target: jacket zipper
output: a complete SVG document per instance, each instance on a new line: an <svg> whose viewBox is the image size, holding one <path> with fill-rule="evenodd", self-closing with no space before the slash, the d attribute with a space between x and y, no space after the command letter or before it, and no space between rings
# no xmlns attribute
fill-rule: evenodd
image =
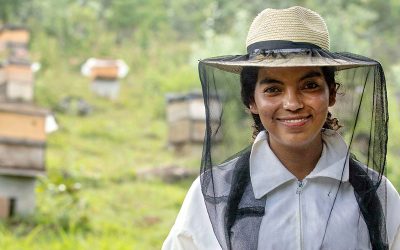
<svg viewBox="0 0 400 250"><path fill-rule="evenodd" d="M298 181L298 186L296 190L296 194L298 195L298 203L299 221L299 237L300 237L299 241L300 249L302 250L303 248L303 239L302 222L302 216L301 199L301 194L304 187L304 182L302 181Z"/></svg>

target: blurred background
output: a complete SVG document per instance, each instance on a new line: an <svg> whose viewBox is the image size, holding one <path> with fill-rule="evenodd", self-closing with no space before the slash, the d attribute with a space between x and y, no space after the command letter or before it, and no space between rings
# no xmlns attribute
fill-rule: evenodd
<svg viewBox="0 0 400 250"><path fill-rule="evenodd" d="M300 1L230 0L0 0L0 218L0 249L159 249L173 224L187 190L197 174L200 162L203 125L200 85L197 73L198 59L220 55L245 53L245 40L250 23L257 13L267 7L278 8L300 5L313 9L325 18L331 34L331 51L349 51L371 57L381 62L386 73L390 112L387 174L396 188L400 190L400 59L399 37L400 31L400 2L396 0L306 0Z"/></svg>

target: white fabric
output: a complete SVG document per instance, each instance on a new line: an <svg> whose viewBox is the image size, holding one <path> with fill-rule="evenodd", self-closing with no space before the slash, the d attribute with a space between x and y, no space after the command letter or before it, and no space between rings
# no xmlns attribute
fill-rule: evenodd
<svg viewBox="0 0 400 250"><path fill-rule="evenodd" d="M346 159L346 144L338 134L332 131L326 131L323 135L324 142L322 155L314 170L300 183L281 163L269 148L267 137L265 133L260 133L254 142L250 159L250 175L255 197L259 198L267 194L265 210L265 215L262 219L259 236L258 249L320 249L325 226L340 179L344 180L339 193L332 213L324 242L323 249L341 250L346 249L371 249L367 227L360 213L354 194L354 190L348 181L349 173L347 161L341 178L344 163ZM198 177L192 185L186 197L175 223L163 245L163 250L221 249L212 229L202 194L200 182ZM399 195L389 180L385 179L387 190L387 224L388 238L391 250L400 250L400 200Z"/></svg>

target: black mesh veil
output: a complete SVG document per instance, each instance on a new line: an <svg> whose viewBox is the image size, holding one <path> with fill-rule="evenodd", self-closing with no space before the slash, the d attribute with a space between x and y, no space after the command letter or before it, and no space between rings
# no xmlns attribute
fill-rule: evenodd
<svg viewBox="0 0 400 250"><path fill-rule="evenodd" d="M386 162L388 112L385 81L384 73L380 64L375 60L348 53L335 53L320 49L295 49L262 51L255 55L227 56L208 59L199 61L199 74L202 86L206 115L206 130L202 156L200 180L207 209L216 236L223 249L232 249L230 230L238 216L247 216L237 209L238 202L245 186L246 177L240 178L241 174L248 165L248 156L253 140L254 119L248 109L243 103L241 97L241 73L244 67L254 67L319 66L332 69L334 73L335 81L340 84L336 98L336 104L329 110L333 117L338 119L341 126L338 130L348 145L348 154L352 162L362 167L356 175L365 174L370 178L359 180L354 189L360 187L355 196L360 207L360 216L366 220L373 249L383 249L387 247L386 224L385 220L386 204L385 166ZM231 171L225 167L232 161L236 161L235 168ZM325 225L321 230L326 232L330 225L330 218L328 218ZM257 205L252 210L249 216L257 215ZM331 208L329 217L335 212L335 201ZM247 237L258 237L257 229ZM336 192L337 196L343 182L339 182ZM322 247L326 234L320 239ZM241 160L245 163L240 166Z"/></svg>

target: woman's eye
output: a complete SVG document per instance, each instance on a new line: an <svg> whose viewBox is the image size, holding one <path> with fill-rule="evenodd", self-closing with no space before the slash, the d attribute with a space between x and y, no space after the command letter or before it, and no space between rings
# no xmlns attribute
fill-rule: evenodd
<svg viewBox="0 0 400 250"><path fill-rule="evenodd" d="M314 89L318 87L319 87L318 83L314 82L308 82L310 83L306 83L304 88L307 89Z"/></svg>
<svg viewBox="0 0 400 250"><path fill-rule="evenodd" d="M271 87L264 89L264 93L272 93L270 94L274 93L278 93L280 91L279 88L274 87Z"/></svg>

